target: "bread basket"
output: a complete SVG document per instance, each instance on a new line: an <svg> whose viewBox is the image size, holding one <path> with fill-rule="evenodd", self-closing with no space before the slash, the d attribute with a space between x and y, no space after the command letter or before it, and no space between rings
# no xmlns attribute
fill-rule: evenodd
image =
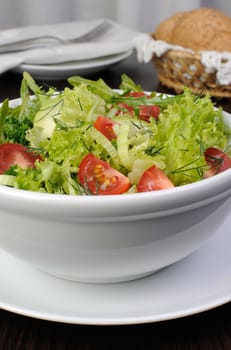
<svg viewBox="0 0 231 350"><path fill-rule="evenodd" d="M231 98L231 18L215 8L205 8L201 7L188 12L178 12L166 19L160 22L152 33L146 34L142 34L135 40L135 44L138 54L138 60L141 62L146 62L152 61L157 71L158 76L161 83L169 88L174 89L177 93L182 91L184 87L188 87L195 93L209 93L211 96L219 98Z"/></svg>
<svg viewBox="0 0 231 350"><path fill-rule="evenodd" d="M134 39L134 43L137 53L137 58L140 63L147 63L152 61L157 71L158 78L162 85L175 90L176 93L179 93L186 87L190 88L194 93L201 94L209 93L212 97L219 98L231 98L231 52L203 51L196 51L177 45L173 45L160 40L156 40L149 34L140 34Z"/></svg>
<svg viewBox="0 0 231 350"><path fill-rule="evenodd" d="M201 55L198 53L180 50L170 50L159 57L155 54L153 54L152 61L157 71L159 80L161 84L169 88L174 89L177 93L181 92L184 87L188 87L195 93L209 93L211 96L219 98L231 98L231 84L218 84L216 70L214 70L211 73L201 61Z"/></svg>

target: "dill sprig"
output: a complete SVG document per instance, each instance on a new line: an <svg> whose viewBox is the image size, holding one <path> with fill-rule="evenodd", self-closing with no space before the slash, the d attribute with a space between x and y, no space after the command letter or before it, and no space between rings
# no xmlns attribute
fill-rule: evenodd
<svg viewBox="0 0 231 350"><path fill-rule="evenodd" d="M204 176L203 175L203 170L208 166L206 165L190 166L196 163L201 158L199 157L171 171L171 174L182 174L188 177L194 177L192 173L191 172L195 170L200 177Z"/></svg>
<svg viewBox="0 0 231 350"><path fill-rule="evenodd" d="M137 107L141 105L151 105L166 106L167 104L176 102L182 99L182 95L170 96L162 95L158 95L151 97L144 96L133 98L135 97L129 96L119 95L115 95L110 98L110 103L114 105L120 103L124 103L130 106Z"/></svg>

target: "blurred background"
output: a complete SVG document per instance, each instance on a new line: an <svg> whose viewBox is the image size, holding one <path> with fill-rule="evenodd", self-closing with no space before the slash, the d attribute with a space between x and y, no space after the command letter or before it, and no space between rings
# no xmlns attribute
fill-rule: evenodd
<svg viewBox="0 0 231 350"><path fill-rule="evenodd" d="M1 9L0 14L0 29L26 25L54 23L66 21L71 21L81 19L90 19L103 17L112 19L140 31L149 32L153 30L158 23L172 14L179 11L184 11L203 6L213 7L217 8L231 16L231 1L223 0L164 0L160 1L150 0L67 0L5 0L0 0Z"/></svg>

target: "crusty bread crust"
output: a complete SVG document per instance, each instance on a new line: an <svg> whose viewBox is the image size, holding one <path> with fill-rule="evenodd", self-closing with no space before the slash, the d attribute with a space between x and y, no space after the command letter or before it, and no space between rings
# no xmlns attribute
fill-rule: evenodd
<svg viewBox="0 0 231 350"><path fill-rule="evenodd" d="M171 43L172 43L172 33L174 28L177 27L178 22L182 16L186 13L182 12L178 12L169 18L159 24L154 33L152 33L153 38L159 40L165 41Z"/></svg>
<svg viewBox="0 0 231 350"><path fill-rule="evenodd" d="M197 51L205 50L226 51L231 51L231 18L227 16L223 13L216 9L210 8L200 8L186 12L180 12L173 15L173 16L162 22L158 25L155 31L152 35L155 39L165 41L171 44L179 45Z"/></svg>

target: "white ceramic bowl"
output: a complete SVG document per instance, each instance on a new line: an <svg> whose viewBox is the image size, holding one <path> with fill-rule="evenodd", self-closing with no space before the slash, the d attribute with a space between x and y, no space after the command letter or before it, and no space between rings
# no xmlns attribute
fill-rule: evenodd
<svg viewBox="0 0 231 350"><path fill-rule="evenodd" d="M61 278L85 282L101 283L116 282L130 280L150 274L183 258L199 248L210 237L217 232L230 212L231 204L231 169L212 177L192 184L165 190L127 195L99 196L72 196L37 193L0 186L0 247L11 254L43 271ZM226 123L231 127L230 115L225 113Z"/></svg>

